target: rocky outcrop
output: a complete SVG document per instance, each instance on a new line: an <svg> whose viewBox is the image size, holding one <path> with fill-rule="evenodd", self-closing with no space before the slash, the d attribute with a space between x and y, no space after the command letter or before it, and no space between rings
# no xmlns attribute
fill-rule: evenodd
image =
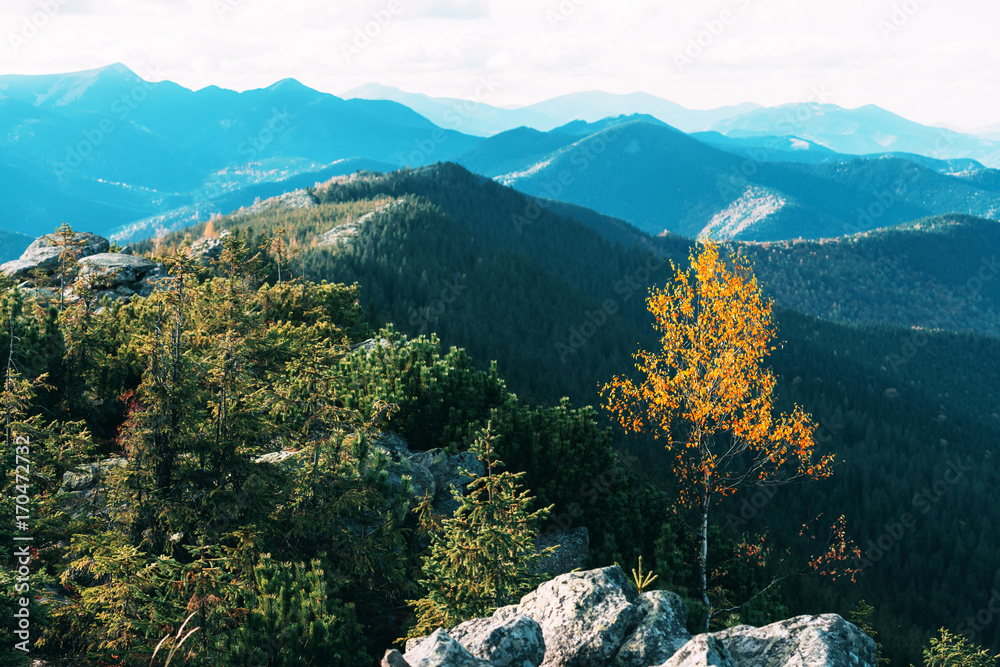
<svg viewBox="0 0 1000 667"><path fill-rule="evenodd" d="M687 629L688 609L678 594L666 591L650 591L640 595L636 603L641 620L631 635L621 646L613 663L614 667L645 667L659 664L668 659L689 642L691 636Z"/></svg>
<svg viewBox="0 0 1000 667"><path fill-rule="evenodd" d="M111 254L110 242L104 238L88 232L74 232L74 240L76 264L71 278L89 287L95 302L105 298L126 300L136 295L147 296L155 289L156 280L167 275L166 267L134 255L127 247ZM0 265L0 271L21 283L22 292L31 297L47 299L59 298L59 281L54 278L59 270L61 249L57 235L52 234L36 239L17 260ZM75 282L65 288L63 298L71 302L79 298Z"/></svg>
<svg viewBox="0 0 1000 667"><path fill-rule="evenodd" d="M224 239L228 234L228 230L224 230L218 237L208 238L204 238L194 242L189 250L189 256L193 258L198 265L205 267L211 266L220 260L224 244Z"/></svg>
<svg viewBox="0 0 1000 667"><path fill-rule="evenodd" d="M538 667L544 659L545 647L543 633L538 623L529 617L522 615L514 615L509 617L497 616L467 621L452 629L448 634L474 657L484 660L490 665L497 667ZM403 657L409 661L412 656L421 654L421 642L416 642Z"/></svg>
<svg viewBox="0 0 1000 667"><path fill-rule="evenodd" d="M24 259L16 259L0 265L0 272L15 280L22 280L30 277L32 272L38 268L38 264L30 260Z"/></svg>
<svg viewBox="0 0 1000 667"><path fill-rule="evenodd" d="M474 454L467 452L449 456L441 448L422 452L412 452L403 438L394 433L386 432L375 438L372 444L373 450L383 455L387 459L386 472L390 493L394 496L402 491L404 477L409 479L409 494L408 507L413 509L423 498L425 493L431 496L436 511L450 516L458 506L451 493L452 486L461 493L471 481L485 472L483 465ZM309 454L309 450L281 450L259 456L254 459L255 463L280 464L286 466L303 464L305 454Z"/></svg>
<svg viewBox="0 0 1000 667"><path fill-rule="evenodd" d="M59 268L62 251L59 246L60 240L56 234L50 234L38 238L23 252L19 259L0 265L0 271L13 279L18 280L30 278L36 269L49 274L53 273ZM78 260L95 254L106 253L110 250L110 242L106 239L95 234L84 232L74 232L73 243L76 249L75 253Z"/></svg>
<svg viewBox="0 0 1000 667"><path fill-rule="evenodd" d="M36 239L22 254L20 259L33 262L38 268L49 271L54 271L59 267L61 251L59 246L60 238L55 234L49 234ZM73 243L76 249L76 258L78 259L101 253L107 253L110 249L110 243L107 239L88 232L74 232Z"/></svg>
<svg viewBox="0 0 1000 667"><path fill-rule="evenodd" d="M402 662L395 663L412 667L436 667L446 665L453 667L490 667L490 661L474 657L468 650L455 640L443 629L438 629L417 646L402 656ZM383 662L390 657L387 655Z"/></svg>
<svg viewBox="0 0 1000 667"><path fill-rule="evenodd" d="M499 667L534 667L543 663L545 652L544 635L538 623L527 616L520 615L504 620L496 620L483 624L474 620L463 624L454 630L455 639L464 645L476 656L486 660L492 665Z"/></svg>
<svg viewBox="0 0 1000 667"><path fill-rule="evenodd" d="M624 643L641 619L639 610L633 603L637 596L629 586L624 573L620 567L615 566L587 572L574 572L561 575L543 584L523 598L517 608L517 612L535 619L542 629L546 647L546 655L542 665L548 667L580 665L608 665L614 657L620 645Z"/></svg>
<svg viewBox="0 0 1000 667"><path fill-rule="evenodd" d="M156 288L156 280L167 275L166 268L144 258L129 254L117 253L100 253L79 260L79 279L85 282L95 293L95 298L99 301L106 297L114 300L119 298L128 299L135 295L148 296Z"/></svg>
<svg viewBox="0 0 1000 667"><path fill-rule="evenodd" d="M64 473L58 495L72 516L77 517L85 514L90 516L103 513L107 508L106 481L113 469L127 466L127 460L123 458L110 458L96 462L80 465Z"/></svg>
<svg viewBox="0 0 1000 667"><path fill-rule="evenodd" d="M427 493L431 498L435 511L446 516L452 515L458 506L451 489L455 489L461 493L472 480L484 474L485 470L482 463L474 453L466 452L450 456L442 449L437 448L423 452L411 452L405 440L395 434L385 433L373 443L373 447L383 453L388 460L387 471L390 488L396 493L402 486L402 477L410 478L410 508L415 507Z"/></svg>
<svg viewBox="0 0 1000 667"><path fill-rule="evenodd" d="M720 631L712 634L726 647L736 664L760 664L776 667L797 667L801 665L825 665L837 667L853 667L861 665L875 664L875 647L873 641L855 626L837 615L827 614L814 616L802 616L763 627L740 626Z"/></svg>
<svg viewBox="0 0 1000 667"><path fill-rule="evenodd" d="M279 196L263 199L257 198L252 206L240 208L234 215L249 215L256 214L271 208L288 208L292 209L311 208L318 206L319 202L318 198L307 190L301 189L285 193Z"/></svg>
<svg viewBox="0 0 1000 667"><path fill-rule="evenodd" d="M665 662L656 667L738 667L723 642L712 634L702 634L693 638Z"/></svg>
<svg viewBox="0 0 1000 667"><path fill-rule="evenodd" d="M637 595L618 565L596 570L564 574L538 587L517 604L498 609L491 618L471 620L448 631L440 630L427 637L407 641L407 653L387 652L382 664L397 667L451 667L455 665L541 665L545 667L737 667L745 666L790 667L876 667L876 648L873 640L837 615L804 616L758 628L743 626L691 637L686 628L687 608L676 594L656 590ZM530 639L534 621L541 632L543 656ZM491 652L488 647L504 647L503 651Z"/></svg>

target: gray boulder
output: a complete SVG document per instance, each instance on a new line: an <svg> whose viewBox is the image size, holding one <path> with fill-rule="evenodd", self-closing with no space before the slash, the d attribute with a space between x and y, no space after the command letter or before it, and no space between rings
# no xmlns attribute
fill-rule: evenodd
<svg viewBox="0 0 1000 667"><path fill-rule="evenodd" d="M823 666L828 667L875 667L877 650L875 642L855 626L836 614L802 616L761 627L741 626L711 633L721 641L738 664L758 664L779 667Z"/></svg>
<svg viewBox="0 0 1000 667"><path fill-rule="evenodd" d="M155 290L164 286L169 275L168 271L165 265L161 263L154 268L147 272L135 286L136 292L143 297L149 297Z"/></svg>
<svg viewBox="0 0 1000 667"><path fill-rule="evenodd" d="M113 288L128 285L135 283L144 275L157 267L156 263L138 256L115 253L100 253L83 258L79 261L81 278L89 281L93 287Z"/></svg>
<svg viewBox="0 0 1000 667"><path fill-rule="evenodd" d="M616 565L591 571L567 573L540 585L536 590L523 597L517 608L519 614L531 617L541 625L546 648L544 667L588 667L608 664L626 638L636 626L639 618L639 610L633 602L636 597L620 567Z"/></svg>
<svg viewBox="0 0 1000 667"><path fill-rule="evenodd" d="M546 651L542 629L536 621L526 616L518 615L508 618L494 616L489 618L474 619L461 624L449 631L451 637L465 647L473 656L486 660L495 667L537 667L542 664Z"/></svg>
<svg viewBox="0 0 1000 667"><path fill-rule="evenodd" d="M445 516L452 516L459 507L459 502L451 490L457 491L460 495L464 495L465 489L474 479L485 474L485 466L474 452L463 452L449 457L443 449L437 448L423 452L419 452L411 455L411 460L425 466L434 477L436 489L433 505L436 512Z"/></svg>
<svg viewBox="0 0 1000 667"><path fill-rule="evenodd" d="M380 667L411 667L397 649L388 649L380 662Z"/></svg>
<svg viewBox="0 0 1000 667"><path fill-rule="evenodd" d="M433 472L439 487L446 489L450 487L464 487L476 478L483 476L486 472L484 464L474 452L466 451L447 458L443 466L438 466Z"/></svg>
<svg viewBox="0 0 1000 667"><path fill-rule="evenodd" d="M96 462L80 465L75 468L64 473L60 490L66 493L77 493L90 494L82 497L91 497L104 479L114 468L127 466L127 460L123 458L111 458Z"/></svg>
<svg viewBox="0 0 1000 667"><path fill-rule="evenodd" d="M643 593L635 603L641 616L641 621L633 633L622 645L613 663L614 667L647 667L661 663L672 656L690 641L691 636L687 629L688 610L682 599L675 593L657 590Z"/></svg>
<svg viewBox="0 0 1000 667"><path fill-rule="evenodd" d="M200 265L205 267L210 266L221 258L223 248L224 244L223 239L226 233L217 238L202 239L193 243L189 251L189 255Z"/></svg>
<svg viewBox="0 0 1000 667"><path fill-rule="evenodd" d="M438 629L424 640L418 643L406 652L403 656L407 665L411 667L490 667L490 663L486 660L475 657L443 629Z"/></svg>
<svg viewBox="0 0 1000 667"><path fill-rule="evenodd" d="M730 654L723 642L712 634L702 634L693 638L671 657L656 667L738 667L736 662ZM768 663L758 663L763 665Z"/></svg>
<svg viewBox="0 0 1000 667"><path fill-rule="evenodd" d="M386 470L391 494L395 497L400 491L403 484L403 477L409 477L411 488L409 507L414 508L426 494L433 498L437 492L437 488L434 477L426 467L413 459L413 453L409 451L405 441L396 434L383 434L372 444L373 450L381 451L389 461Z"/></svg>
<svg viewBox="0 0 1000 667"><path fill-rule="evenodd" d="M71 516L76 517L87 515L102 514L106 512L107 502L105 482L107 478L115 468L128 466L127 460L123 458L111 458L96 462L81 465L64 473L58 494L66 505Z"/></svg>
<svg viewBox="0 0 1000 667"><path fill-rule="evenodd" d="M491 617L468 621L445 633L442 629L429 636L407 641L404 663L383 661L383 665L418 667L464 665L538 666L547 667L738 667L742 665L765 665L769 667L877 667L875 641L837 615L803 616L758 628L742 626L691 637L686 628L688 610L676 594L654 590L637 597L619 566L587 571L568 573L546 582L520 600L519 604L498 608ZM541 632L541 643L534 641Z"/></svg>
<svg viewBox="0 0 1000 667"><path fill-rule="evenodd" d="M37 264L29 260L21 259L17 259L0 265L0 272L13 279L18 280L30 277L31 272L37 268Z"/></svg>
<svg viewBox="0 0 1000 667"><path fill-rule="evenodd" d="M50 234L37 238L22 254L20 259L33 263L43 270L52 271L58 268L60 255L59 238L56 234ZM107 253L110 248L110 244L108 240L95 234L87 232L74 232L74 242L77 246L77 259L86 257L101 253Z"/></svg>
<svg viewBox="0 0 1000 667"><path fill-rule="evenodd" d="M295 467L303 465L306 461L303 455L310 454L308 450L283 450L258 456L253 459L253 462L257 464L267 464L274 465L283 464Z"/></svg>

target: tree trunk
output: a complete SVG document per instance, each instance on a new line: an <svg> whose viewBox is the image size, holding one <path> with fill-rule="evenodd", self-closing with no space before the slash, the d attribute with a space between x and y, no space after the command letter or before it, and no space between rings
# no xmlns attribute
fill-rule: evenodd
<svg viewBox="0 0 1000 667"><path fill-rule="evenodd" d="M710 497L707 491L703 494L702 505L702 511L700 531L700 581L702 597L703 601L706 606L706 612L705 631L709 631L709 626L712 616L712 605L708 594L707 585L707 566L708 544L708 518Z"/></svg>

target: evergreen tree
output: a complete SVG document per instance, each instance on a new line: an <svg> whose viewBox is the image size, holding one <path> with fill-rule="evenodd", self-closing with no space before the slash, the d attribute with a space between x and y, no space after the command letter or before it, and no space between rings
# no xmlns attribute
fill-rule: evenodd
<svg viewBox="0 0 1000 667"><path fill-rule="evenodd" d="M443 519L441 532L432 534L432 544L423 564L425 597L411 602L417 614L417 622L410 632L411 637L428 634L438 627L451 627L463 621L487 615L497 608L511 603L536 586L540 579L538 568L540 560L554 548L538 551L536 545L539 525L551 511L551 507L530 511L534 499L518 485L525 474L499 470L504 466L494 453L496 437L491 422L480 432L472 448L486 467L486 475L470 482L465 496L457 489L451 490L459 505L453 517Z"/></svg>
<svg viewBox="0 0 1000 667"><path fill-rule="evenodd" d="M249 612L233 635L227 663L236 665L255 664L277 667L316 667L362 665L369 661L363 649L366 643L361 627L356 618L353 604L342 602L317 558L308 564L275 562L266 554L254 569L255 591L248 597L246 606Z"/></svg>
<svg viewBox="0 0 1000 667"><path fill-rule="evenodd" d="M940 628L938 637L931 639L928 646L922 651L926 667L995 667L997 656L991 656L988 650L977 645L967 638L952 634L945 628Z"/></svg>

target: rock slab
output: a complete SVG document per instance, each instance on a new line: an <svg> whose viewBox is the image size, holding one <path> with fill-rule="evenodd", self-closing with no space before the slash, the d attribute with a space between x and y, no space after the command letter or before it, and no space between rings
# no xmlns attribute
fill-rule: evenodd
<svg viewBox="0 0 1000 667"><path fill-rule="evenodd" d="M394 667L445 667L473 665L493 665L509 667L677 667L876 667L876 645L871 638L837 615L803 616L761 627L742 626L691 637L686 628L688 610L678 595L664 591L650 591L637 596L618 565L585 572L572 572L554 578L522 598L519 604L499 608L490 618L470 620L446 632L442 629L427 637L409 640L405 655L388 652L382 664ZM540 630L542 642L537 643L531 638Z"/></svg>

